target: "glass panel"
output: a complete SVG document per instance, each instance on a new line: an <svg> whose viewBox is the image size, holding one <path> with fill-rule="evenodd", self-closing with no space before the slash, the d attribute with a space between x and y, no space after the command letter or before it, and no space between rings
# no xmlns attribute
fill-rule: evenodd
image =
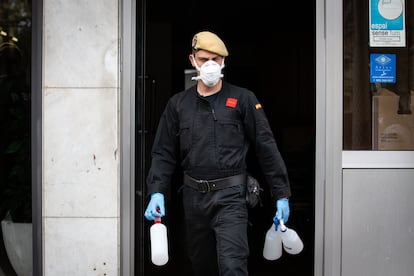
<svg viewBox="0 0 414 276"><path fill-rule="evenodd" d="M9 0L0 2L0 132L0 147L1 151L0 164L0 217L1 221L0 252L0 275L32 275L32 223L31 176L31 81L30 77L31 59L31 1L17 0Z"/></svg>
<svg viewBox="0 0 414 276"><path fill-rule="evenodd" d="M364 1L356 0L344 0L344 79L343 150L414 150L414 76L411 72L414 68L414 38L411 34L414 29L414 5L412 1L402 0L368 0Z"/></svg>

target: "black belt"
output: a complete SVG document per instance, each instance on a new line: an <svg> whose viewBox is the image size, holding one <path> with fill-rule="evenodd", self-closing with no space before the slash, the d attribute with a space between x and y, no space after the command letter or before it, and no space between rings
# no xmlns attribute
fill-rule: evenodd
<svg viewBox="0 0 414 276"><path fill-rule="evenodd" d="M246 181L246 175L244 174L240 174L232 176L217 179L209 180L198 180L191 177L185 174L184 175L184 184L194 189L204 193L208 192L222 189L238 185L244 184Z"/></svg>

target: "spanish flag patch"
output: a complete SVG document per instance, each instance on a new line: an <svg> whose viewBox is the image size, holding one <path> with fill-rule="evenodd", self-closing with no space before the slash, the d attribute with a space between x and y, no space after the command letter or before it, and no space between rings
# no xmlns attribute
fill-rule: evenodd
<svg viewBox="0 0 414 276"><path fill-rule="evenodd" d="M256 109L258 109L262 108L261 104L259 103L258 102L255 106Z"/></svg>

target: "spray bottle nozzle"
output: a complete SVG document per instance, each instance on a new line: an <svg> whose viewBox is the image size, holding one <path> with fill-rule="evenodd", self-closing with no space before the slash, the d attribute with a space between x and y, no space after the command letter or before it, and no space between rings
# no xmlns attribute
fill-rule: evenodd
<svg viewBox="0 0 414 276"><path fill-rule="evenodd" d="M283 219L280 219L279 222L280 230L281 232L285 232L287 229L287 228L284 223Z"/></svg>
<svg viewBox="0 0 414 276"><path fill-rule="evenodd" d="M161 223L161 216L156 216L154 222L155 223ZM157 213L160 213L160 209L158 206L156 209Z"/></svg>

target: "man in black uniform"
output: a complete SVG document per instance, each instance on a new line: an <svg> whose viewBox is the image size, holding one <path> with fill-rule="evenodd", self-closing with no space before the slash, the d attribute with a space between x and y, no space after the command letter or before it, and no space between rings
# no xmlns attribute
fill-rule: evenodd
<svg viewBox="0 0 414 276"><path fill-rule="evenodd" d="M160 120L152 150L152 161L147 181L148 192L150 199L144 215L149 221L165 214L165 196L178 161L184 172L182 195L189 256L195 276L243 276L248 275L247 263L249 252L247 231L248 219L248 211L246 203L246 156L250 145L254 149L275 202L276 212L274 219L275 228L279 223L280 218L287 222L290 212L288 199L291 194L286 167L277 146L263 109L253 92L226 82L222 80L225 57L229 56L225 44L216 34L208 31L202 31L193 36L192 43L192 52L189 56L190 63L197 69L196 85L170 98Z"/></svg>

